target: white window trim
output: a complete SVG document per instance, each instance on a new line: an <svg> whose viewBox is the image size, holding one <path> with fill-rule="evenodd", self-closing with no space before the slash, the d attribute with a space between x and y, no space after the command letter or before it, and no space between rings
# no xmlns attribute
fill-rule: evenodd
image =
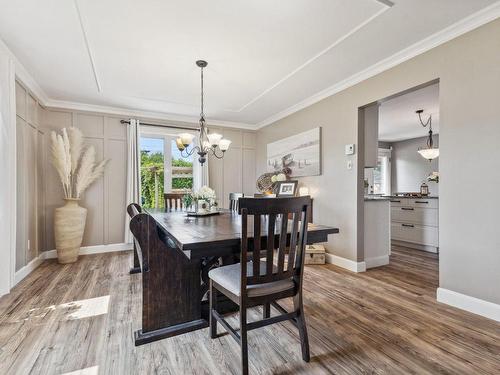
<svg viewBox="0 0 500 375"><path fill-rule="evenodd" d="M385 192L384 194L389 195L391 195L392 191L392 186L391 171L392 167L391 166L391 162L392 150L390 149L382 148L378 148L378 157L386 157L388 158L388 162L386 174L386 179L388 184L388 188Z"/></svg>
<svg viewBox="0 0 500 375"><path fill-rule="evenodd" d="M176 140L178 134L170 131L166 132L152 132L144 131L142 127L140 136L144 138L163 139L164 165L164 193L168 193L172 192L172 156L171 143ZM194 179L194 172L193 177Z"/></svg>

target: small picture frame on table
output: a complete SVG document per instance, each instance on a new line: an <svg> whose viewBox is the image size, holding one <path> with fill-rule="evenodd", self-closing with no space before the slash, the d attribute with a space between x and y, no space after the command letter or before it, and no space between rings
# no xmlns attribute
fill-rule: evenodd
<svg viewBox="0 0 500 375"><path fill-rule="evenodd" d="M296 196L298 181L296 180L292 180L288 181L278 181L276 185L275 194L276 192L276 197L292 197Z"/></svg>

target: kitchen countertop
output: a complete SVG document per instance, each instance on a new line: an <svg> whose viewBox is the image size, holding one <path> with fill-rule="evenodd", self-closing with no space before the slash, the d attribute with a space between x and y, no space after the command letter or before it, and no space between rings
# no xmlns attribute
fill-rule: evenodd
<svg viewBox="0 0 500 375"><path fill-rule="evenodd" d="M416 196L410 197L412 196L397 196L393 195L389 196L373 195L366 195L368 196L364 196L364 201L384 201L398 199L439 199L439 197L437 196L422 196L420 197Z"/></svg>
<svg viewBox="0 0 500 375"><path fill-rule="evenodd" d="M380 196L365 196L364 199L365 203L367 201L388 201L393 198L390 197Z"/></svg>
<svg viewBox="0 0 500 375"><path fill-rule="evenodd" d="M432 195L426 196L400 196L393 195L389 196L384 196L385 198L392 199L439 199L439 196L430 196Z"/></svg>

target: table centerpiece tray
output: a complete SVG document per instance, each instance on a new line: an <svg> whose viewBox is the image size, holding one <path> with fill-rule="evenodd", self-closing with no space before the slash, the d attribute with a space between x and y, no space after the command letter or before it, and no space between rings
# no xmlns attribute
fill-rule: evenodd
<svg viewBox="0 0 500 375"><path fill-rule="evenodd" d="M186 213L188 217L202 217L218 215L222 212L219 211L217 211L211 212L213 211L207 212L203 212L187 211Z"/></svg>

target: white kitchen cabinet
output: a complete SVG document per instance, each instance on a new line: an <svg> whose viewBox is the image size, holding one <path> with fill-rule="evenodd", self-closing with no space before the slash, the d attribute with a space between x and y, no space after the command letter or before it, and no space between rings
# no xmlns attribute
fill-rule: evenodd
<svg viewBox="0 0 500 375"><path fill-rule="evenodd" d="M438 227L438 210L419 207L411 207L403 206L401 207L391 207L391 215L392 221L397 222L405 223L418 224L429 226Z"/></svg>
<svg viewBox="0 0 500 375"><path fill-rule="evenodd" d="M391 227L392 240L398 240L427 246L438 247L438 228L436 227L425 226L416 224L401 223L397 222L392 222Z"/></svg>
<svg viewBox="0 0 500 375"><path fill-rule="evenodd" d="M438 252L439 246L439 215L438 206L439 200L436 198L397 198L391 199L391 238L393 243L428 251L433 252Z"/></svg>

